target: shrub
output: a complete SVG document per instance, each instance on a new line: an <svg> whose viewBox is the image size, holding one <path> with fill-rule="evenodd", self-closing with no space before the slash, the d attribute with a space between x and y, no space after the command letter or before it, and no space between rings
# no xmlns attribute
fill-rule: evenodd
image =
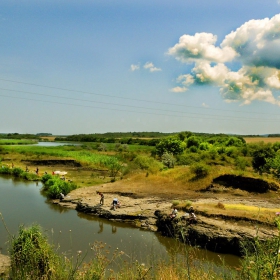
<svg viewBox="0 0 280 280"><path fill-rule="evenodd" d="M2 166L0 169L0 174L11 174L12 170L11 168L10 170L10 168L6 166Z"/></svg>
<svg viewBox="0 0 280 280"><path fill-rule="evenodd" d="M144 170L146 170L152 173L156 173L157 172L163 168L163 164L159 162L153 158L152 157L140 155L135 158L134 163L139 167Z"/></svg>
<svg viewBox="0 0 280 280"><path fill-rule="evenodd" d="M162 163L169 168L174 168L176 160L173 156L173 155L168 153L164 153L162 156Z"/></svg>
<svg viewBox="0 0 280 280"><path fill-rule="evenodd" d="M206 142L203 142L199 144L199 149L202 150L206 151L210 149L210 144Z"/></svg>
<svg viewBox="0 0 280 280"><path fill-rule="evenodd" d="M198 163L191 165L191 169L190 169L193 174L194 172L195 177L200 178L206 177L209 173L210 169L209 166L206 165L202 163Z"/></svg>
<svg viewBox="0 0 280 280"><path fill-rule="evenodd" d="M107 151L107 147L106 144L102 143L100 143L97 149L99 151Z"/></svg>
<svg viewBox="0 0 280 280"><path fill-rule="evenodd" d="M71 182L67 182L63 180L56 176L53 176L49 175L51 178L44 182L43 191L45 191L48 198L55 199L59 198L60 197L60 193L62 193L65 195L66 195L73 190L77 188L77 185ZM47 178L48 173L45 178Z"/></svg>
<svg viewBox="0 0 280 280"><path fill-rule="evenodd" d="M16 177L20 177L20 176L23 172L24 171L20 168L16 167L14 169L13 167L11 174Z"/></svg>
<svg viewBox="0 0 280 280"><path fill-rule="evenodd" d="M52 175L48 174L44 174L41 179L42 183L46 183L48 180L52 178Z"/></svg>
<svg viewBox="0 0 280 280"><path fill-rule="evenodd" d="M160 156L161 156L166 152L171 154L176 155L182 154L186 146L186 143L180 140L176 137L170 137L166 138L163 138L156 146L156 154Z"/></svg>
<svg viewBox="0 0 280 280"><path fill-rule="evenodd" d="M238 169L243 171L247 168L246 167L248 164L245 158L241 157L237 157L235 160L235 164Z"/></svg>

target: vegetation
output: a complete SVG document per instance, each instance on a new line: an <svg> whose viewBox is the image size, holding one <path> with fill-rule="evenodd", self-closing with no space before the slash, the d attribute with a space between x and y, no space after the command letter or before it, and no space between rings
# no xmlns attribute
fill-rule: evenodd
<svg viewBox="0 0 280 280"><path fill-rule="evenodd" d="M279 255L280 245L280 235L265 242L260 242L257 235L254 241L243 243L244 256L239 267L235 269L230 269L224 265L222 261L220 267L214 267L206 262L200 264L196 261L194 249L187 249L181 257L172 258L166 261L151 259L151 263L146 264L137 262L126 262L122 257L125 253L116 251L112 257L108 257L108 251L104 244L97 242L91 245L91 249L94 255L89 263L84 262L85 255L79 250L76 256L69 257L58 254L54 246L48 244L47 237L42 233L42 229L37 225L29 227L20 226L18 236L10 236L10 245L11 267L6 279L28 279L32 280L45 279L78 279L97 279L102 280L109 279L132 280L141 279L145 280L176 279L212 279L223 280L227 279L248 280L274 280L280 277L279 271L280 265ZM119 264L119 271L114 271L110 266L113 262ZM279 221L276 220L277 224L279 228Z"/></svg>
<svg viewBox="0 0 280 280"><path fill-rule="evenodd" d="M43 190L46 194L48 198L55 199L59 198L62 196L60 194L66 195L72 191L73 190L77 188L77 186L75 183L71 182L67 182L64 180L63 180L57 176L56 175L54 176L47 174L46 174L42 176L42 179L41 179L44 185L43 188Z"/></svg>

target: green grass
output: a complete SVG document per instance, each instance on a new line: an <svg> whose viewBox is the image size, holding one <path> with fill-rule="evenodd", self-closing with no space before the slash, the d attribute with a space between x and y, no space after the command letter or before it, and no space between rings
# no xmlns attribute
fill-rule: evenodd
<svg viewBox="0 0 280 280"><path fill-rule="evenodd" d="M25 145L32 144L36 144L39 142L36 140L28 140L12 139L0 139L0 145Z"/></svg>
<svg viewBox="0 0 280 280"><path fill-rule="evenodd" d="M70 158L75 160L83 164L92 166L97 167L105 168L109 165L115 162L119 161L116 156L111 156L102 154L92 151L83 150L79 147L69 146L49 147L31 146L14 146L12 147L8 146L4 148L8 152L14 153L18 153L30 158L34 157L34 155L37 159L41 157L39 156L45 157L47 156L59 158Z"/></svg>

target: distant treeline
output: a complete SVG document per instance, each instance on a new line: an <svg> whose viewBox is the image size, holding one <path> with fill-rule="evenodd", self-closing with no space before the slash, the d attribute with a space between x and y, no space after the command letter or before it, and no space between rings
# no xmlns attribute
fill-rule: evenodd
<svg viewBox="0 0 280 280"><path fill-rule="evenodd" d="M3 139L38 139L41 138L37 135L31 134L25 134L13 133L10 133L6 134L0 134L0 138Z"/></svg>
<svg viewBox="0 0 280 280"><path fill-rule="evenodd" d="M55 141L65 141L84 142L88 142L109 143L133 144L143 145L154 146L159 142L162 137L175 135L175 133L168 133L146 132L148 133L142 132L144 133L115 133L93 134L84 134L74 135L63 137L57 137L56 136Z"/></svg>

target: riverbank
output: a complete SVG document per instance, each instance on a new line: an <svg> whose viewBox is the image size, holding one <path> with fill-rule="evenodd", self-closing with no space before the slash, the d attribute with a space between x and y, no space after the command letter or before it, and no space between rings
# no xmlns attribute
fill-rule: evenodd
<svg viewBox="0 0 280 280"><path fill-rule="evenodd" d="M201 207L195 206L212 203L221 203L241 204L258 207L264 207L273 209L278 207L277 200L273 199L269 201L255 197L240 198L230 197L206 197L196 198L193 196L190 200L195 208L198 220L196 224L188 224L180 218L184 215L184 211L179 211L176 219L171 219L169 215L171 213L172 201L164 197L157 196L143 197L139 196L136 192L112 192L112 188L117 185L110 183L100 186L96 186L77 189L71 192L63 201L55 200L52 202L67 208L76 209L77 211L107 219L114 221L129 223L140 228L153 231L157 231L166 236L178 237L184 242L219 253L224 253L238 255L242 255L242 247L245 241L253 241L257 234L260 240L267 240L274 236L278 236L278 231L274 223L257 220L238 216L223 215L207 213L201 210ZM112 199L117 197L121 203L121 207L115 210L111 210ZM105 201L104 206L100 206L97 191L102 191L105 196Z"/></svg>

